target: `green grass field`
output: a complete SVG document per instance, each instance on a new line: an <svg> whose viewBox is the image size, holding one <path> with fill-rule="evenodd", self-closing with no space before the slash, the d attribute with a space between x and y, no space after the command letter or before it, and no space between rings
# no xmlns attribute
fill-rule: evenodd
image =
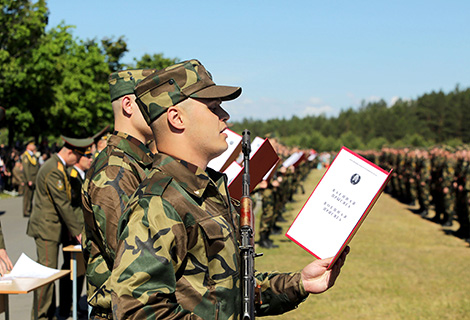
<svg viewBox="0 0 470 320"><path fill-rule="evenodd" d="M295 310L281 316L271 317L270 319L436 319L470 319L470 249L468 244L462 240L445 234L441 226L426 220L411 212L408 207L398 202L387 194L383 194L376 204L350 244L351 251L334 287L321 295L312 295ZM282 235L271 237L279 247L275 249L263 249L257 248L257 252L263 252L264 256L256 259L256 268L261 271L276 270L284 272L300 270L315 258ZM324 171L313 170L304 182L305 194L296 194L294 202L289 203L284 216L288 222L282 224L284 233L305 202Z"/></svg>

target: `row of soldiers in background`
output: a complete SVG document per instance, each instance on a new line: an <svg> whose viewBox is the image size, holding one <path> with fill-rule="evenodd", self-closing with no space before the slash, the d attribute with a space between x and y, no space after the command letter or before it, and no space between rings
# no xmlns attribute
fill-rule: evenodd
<svg viewBox="0 0 470 320"><path fill-rule="evenodd" d="M447 146L436 146L428 150L404 148L399 149L389 148L383 148L381 152L367 152L362 154L386 170L393 168L394 172L385 191L402 202L411 206L419 205L415 212L427 219L440 224L445 227L452 227L455 221L460 225L458 229L452 233L470 243L469 200L468 193L470 189L470 157L469 148L463 147L455 149Z"/></svg>
<svg viewBox="0 0 470 320"><path fill-rule="evenodd" d="M303 194L305 191L302 182L306 177L310 170L318 167L320 159L317 154L310 151L301 151L295 148L291 149L278 143L275 139L269 139L280 158L280 165L272 177L269 181L264 180L253 190L253 194L259 194L261 198L261 204L259 222L259 238L258 245L263 248L274 248L279 247L270 239L270 235L281 234L283 231L281 227L277 225L277 222L287 222L281 214L285 211L286 205L289 201L293 201L293 196L299 189ZM297 152L303 152L304 155L295 165L285 166L281 165L290 155Z"/></svg>
<svg viewBox="0 0 470 320"><path fill-rule="evenodd" d="M23 196L23 217L29 217L31 213L35 186L36 177L40 167L50 158L52 154L56 153L60 149L55 142L50 147L46 140L42 141L38 148L33 140L29 140L23 147L19 142L14 147L10 148L4 145L0 145L0 191L13 196ZM104 148L106 144L106 136L102 136L94 146L92 152L94 155Z"/></svg>
<svg viewBox="0 0 470 320"><path fill-rule="evenodd" d="M51 152L51 148L43 145L40 152L33 141L28 141L23 149L17 146L11 149L4 146L0 146L0 162L1 168L0 183L2 191L13 196L23 195L23 215L29 218L32 208L32 202L35 186L35 181L39 168L50 156Z"/></svg>

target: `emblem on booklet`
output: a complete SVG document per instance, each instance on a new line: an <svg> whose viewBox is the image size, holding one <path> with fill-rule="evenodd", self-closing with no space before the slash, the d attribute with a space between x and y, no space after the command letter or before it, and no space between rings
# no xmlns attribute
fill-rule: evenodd
<svg viewBox="0 0 470 320"><path fill-rule="evenodd" d="M353 174L350 180L351 184L356 185L358 182L359 184L360 179L361 179L360 175L356 173L357 174Z"/></svg>

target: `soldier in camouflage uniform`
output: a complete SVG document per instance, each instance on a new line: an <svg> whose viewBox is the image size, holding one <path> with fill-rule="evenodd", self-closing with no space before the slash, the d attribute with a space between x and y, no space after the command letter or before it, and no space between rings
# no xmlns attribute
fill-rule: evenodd
<svg viewBox="0 0 470 320"><path fill-rule="evenodd" d="M27 144L25 152L21 156L23 167L23 173L25 180L24 190L23 197L23 217L29 217L31 214L33 197L34 193L36 176L39 170L39 164L38 160L35 155L36 147L33 141L32 141Z"/></svg>
<svg viewBox="0 0 470 320"><path fill-rule="evenodd" d="M459 229L455 231L455 236L459 237L463 239L470 239L470 223L468 215L468 198L467 181L468 177L469 163L468 150L464 149L457 152L457 156L456 179L454 188L456 191L456 205L455 203L456 218L459 224Z"/></svg>
<svg viewBox="0 0 470 320"><path fill-rule="evenodd" d="M66 167L73 165L78 161L88 147L93 143L93 139L74 139L62 137L65 143L62 148L42 165L37 175L33 210L28 223L27 234L35 239L38 261L41 264L51 268L57 268L59 249L62 239L62 231L65 226L67 230L80 244L82 225L78 219L81 209L71 207L71 189ZM51 283L33 292L38 302L38 319L53 319L55 312L55 284ZM36 313L32 309L32 316Z"/></svg>
<svg viewBox="0 0 470 320"><path fill-rule="evenodd" d="M112 73L109 78L110 93L114 115L114 132L107 140L107 146L96 158L87 174L82 191L83 212L85 220L85 235L83 243L83 250L87 268L86 274L88 283L87 292L88 304L92 306L91 317L95 319L112 319L110 290L107 281L111 273L117 244L116 233L118 221L132 193L136 190L138 185L143 181L153 162L153 155L146 145L149 140L153 139L152 131L145 121L135 101L134 86L145 77L155 71L154 69L141 69L139 70L129 70Z"/></svg>
<svg viewBox="0 0 470 320"><path fill-rule="evenodd" d="M416 150L415 155L416 156L415 163L415 178L416 190L417 198L419 206L418 212L422 217L426 217L428 213L430 202L431 197L429 188L431 177L431 164L429 159L429 155L428 151L424 150Z"/></svg>
<svg viewBox="0 0 470 320"><path fill-rule="evenodd" d="M267 181L262 181L259 186L261 192L262 198L262 208L260 217L259 234L260 239L258 243L260 247L265 248L274 248L279 247L274 244L272 240L269 238L273 227L275 222L275 216L274 212L275 208L275 201L274 186Z"/></svg>
<svg viewBox="0 0 470 320"><path fill-rule="evenodd" d="M239 239L239 217L228 193L226 176L207 167L208 162L225 151L227 147L225 129L228 115L220 106L221 101L233 100L241 94L241 88L215 85L210 75L197 60L191 60L163 69L143 80L136 88L137 101L154 133L159 152L155 157L152 171L130 200L118 226L119 243L114 266L110 281L113 291L113 314L116 319L237 319L241 308ZM309 292L323 292L333 283L345 258L345 253L331 271L325 271L329 260L316 260L300 273L257 273L257 280L261 285L263 305L258 305L258 315L282 313L293 308L306 298Z"/></svg>

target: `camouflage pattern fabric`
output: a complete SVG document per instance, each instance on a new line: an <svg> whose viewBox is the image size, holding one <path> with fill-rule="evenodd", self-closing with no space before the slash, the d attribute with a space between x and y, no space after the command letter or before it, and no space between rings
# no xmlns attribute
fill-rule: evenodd
<svg viewBox="0 0 470 320"><path fill-rule="evenodd" d="M156 154L153 170L141 185L129 202L128 207L120 220L118 234L120 239L114 267L110 281L113 291L113 314L116 319L238 319L240 313L239 234L239 217L227 192L226 176L210 169L206 171L162 154ZM300 274L263 273L256 276L262 288L262 306L258 308L258 316L281 313L294 308L307 296L300 280Z"/></svg>
<svg viewBox="0 0 470 320"><path fill-rule="evenodd" d="M146 77L156 71L156 69L135 69L129 70L117 71L110 74L108 80L110 92L110 96L111 102L125 95L134 94L134 87L139 83Z"/></svg>
<svg viewBox="0 0 470 320"><path fill-rule="evenodd" d="M84 255L87 262L87 270L86 274L88 283L87 295L89 305L102 311L102 313L111 312L111 300L110 291L106 284L111 272L115 251L117 247L116 233L118 221L128 201L130 196L144 179L152 164L153 156L148 148L138 140L127 134L115 131L110 137L107 146L96 158L87 174L82 190L83 211L85 222L85 233L82 239Z"/></svg>
<svg viewBox="0 0 470 320"><path fill-rule="evenodd" d="M223 102L237 98L241 93L241 87L220 86L215 84L210 73L205 68L198 60L193 59L173 65L158 71L141 81L135 88L136 101L147 123L150 124L169 108L188 98L220 98Z"/></svg>

